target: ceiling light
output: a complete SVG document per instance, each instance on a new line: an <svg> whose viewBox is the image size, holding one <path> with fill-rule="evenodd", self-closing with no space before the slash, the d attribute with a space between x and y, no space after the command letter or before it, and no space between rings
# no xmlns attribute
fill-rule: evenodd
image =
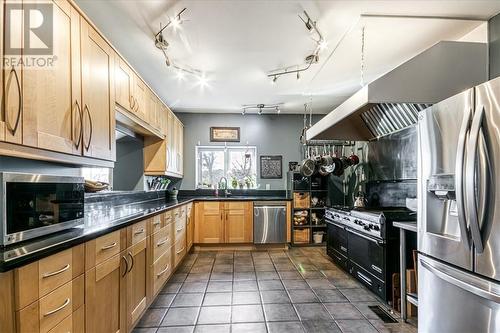
<svg viewBox="0 0 500 333"><path fill-rule="evenodd" d="M275 75L271 81L271 83L273 86L276 82L278 78L279 77Z"/></svg>
<svg viewBox="0 0 500 333"><path fill-rule="evenodd" d="M246 109L243 109L242 111L242 115L245 115L246 113Z"/></svg>
<svg viewBox="0 0 500 333"><path fill-rule="evenodd" d="M183 22L180 20L180 16L178 16L174 17L171 21L172 26L174 29L174 30L180 27L180 24Z"/></svg>
<svg viewBox="0 0 500 333"><path fill-rule="evenodd" d="M300 79L300 73L298 70L296 74L297 81L301 80Z"/></svg>
<svg viewBox="0 0 500 333"><path fill-rule="evenodd" d="M183 80L185 77L185 75L183 71L182 70L178 70L177 73L177 77L179 80Z"/></svg>
<svg viewBox="0 0 500 333"><path fill-rule="evenodd" d="M321 40L319 43L319 49L321 50L325 50L328 46L328 42L325 40Z"/></svg>
<svg viewBox="0 0 500 333"><path fill-rule="evenodd" d="M263 113L262 108L263 107L259 107L259 109L258 114L261 115L262 115L262 111Z"/></svg>
<svg viewBox="0 0 500 333"><path fill-rule="evenodd" d="M276 105L276 110L277 114L280 114L280 110L281 111L279 107L277 106Z"/></svg>
<svg viewBox="0 0 500 333"><path fill-rule="evenodd" d="M203 87L207 85L208 83L208 81L206 77L204 76L206 75L202 75L198 77L198 81L199 85Z"/></svg>

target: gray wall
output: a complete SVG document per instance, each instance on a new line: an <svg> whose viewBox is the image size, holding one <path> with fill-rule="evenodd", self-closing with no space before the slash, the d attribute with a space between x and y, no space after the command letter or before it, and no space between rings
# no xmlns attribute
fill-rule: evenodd
<svg viewBox="0 0 500 333"><path fill-rule="evenodd" d="M488 25L488 30L489 52L489 78L492 79L500 76L500 14L496 15L496 16L489 20Z"/></svg>
<svg viewBox="0 0 500 333"><path fill-rule="evenodd" d="M142 139L136 138L124 138L116 142L116 162L113 171L113 190L144 190L144 179L143 170L144 166L143 161L143 148L144 144Z"/></svg>
<svg viewBox="0 0 500 333"><path fill-rule="evenodd" d="M195 189L195 148L198 142L203 146L210 145L223 145L223 143L211 143L209 139L209 128L213 126L219 126L240 127L241 143L228 143L228 146L232 145L243 146L248 142L248 146L257 146L257 184L260 184L260 189L265 189L266 184L270 184L271 189L286 189L286 175L289 161L301 161L301 151L299 139L303 125L303 115L260 115L220 114L210 114L176 113L184 125L184 178L180 189ZM283 155L283 179L274 180L268 179L260 180L259 155ZM315 116L313 121L322 118Z"/></svg>
<svg viewBox="0 0 500 333"><path fill-rule="evenodd" d="M47 174L52 175L75 176L81 176L80 167L64 164L60 164L40 161L17 158L4 156L0 156L0 172L17 172L24 173Z"/></svg>

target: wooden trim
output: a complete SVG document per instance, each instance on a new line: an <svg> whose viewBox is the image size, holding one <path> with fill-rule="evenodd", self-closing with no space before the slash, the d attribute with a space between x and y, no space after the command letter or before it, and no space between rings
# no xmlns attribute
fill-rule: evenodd
<svg viewBox="0 0 500 333"><path fill-rule="evenodd" d="M114 168L114 162L92 158L68 154L51 151L5 142L0 142L0 156L8 156L36 160L83 166L93 166L110 168Z"/></svg>

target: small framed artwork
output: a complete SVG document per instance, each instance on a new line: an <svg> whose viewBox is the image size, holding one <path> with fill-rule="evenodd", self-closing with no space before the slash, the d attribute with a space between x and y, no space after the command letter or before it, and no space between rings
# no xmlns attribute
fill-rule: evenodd
<svg viewBox="0 0 500 333"><path fill-rule="evenodd" d="M282 155L260 155L260 179L280 179L283 177L282 170Z"/></svg>
<svg viewBox="0 0 500 333"><path fill-rule="evenodd" d="M210 141L213 142L240 142L240 127L210 127Z"/></svg>

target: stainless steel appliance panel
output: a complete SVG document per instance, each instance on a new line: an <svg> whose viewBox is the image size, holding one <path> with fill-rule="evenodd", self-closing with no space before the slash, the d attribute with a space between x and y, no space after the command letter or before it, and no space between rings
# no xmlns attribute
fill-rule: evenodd
<svg viewBox="0 0 500 333"><path fill-rule="evenodd" d="M469 270L472 270L472 258L471 245L466 224L464 194L465 192L463 174L465 170L466 144L467 129L472 115L472 106L473 90L468 90L431 107L421 113L418 125L419 150L418 189L419 204L418 209L418 250L431 256Z"/></svg>
<svg viewBox="0 0 500 333"><path fill-rule="evenodd" d="M460 333L483 332L500 332L500 285L478 278L477 276L444 264L420 254L418 270L419 274L419 286L418 327L419 333Z"/></svg>
<svg viewBox="0 0 500 333"><path fill-rule="evenodd" d="M254 244L286 243L286 204L279 202L254 202Z"/></svg>
<svg viewBox="0 0 500 333"><path fill-rule="evenodd" d="M471 231L475 249L475 271L479 274L500 281L500 223L500 111L500 79L496 79L476 87L475 119L480 127L474 127L474 120L471 127L471 151L473 148L475 154L471 156L471 161L475 162L468 171L473 175L467 177L472 181L468 199ZM474 135L477 135L477 144L474 145ZM482 122L478 120L483 117Z"/></svg>

